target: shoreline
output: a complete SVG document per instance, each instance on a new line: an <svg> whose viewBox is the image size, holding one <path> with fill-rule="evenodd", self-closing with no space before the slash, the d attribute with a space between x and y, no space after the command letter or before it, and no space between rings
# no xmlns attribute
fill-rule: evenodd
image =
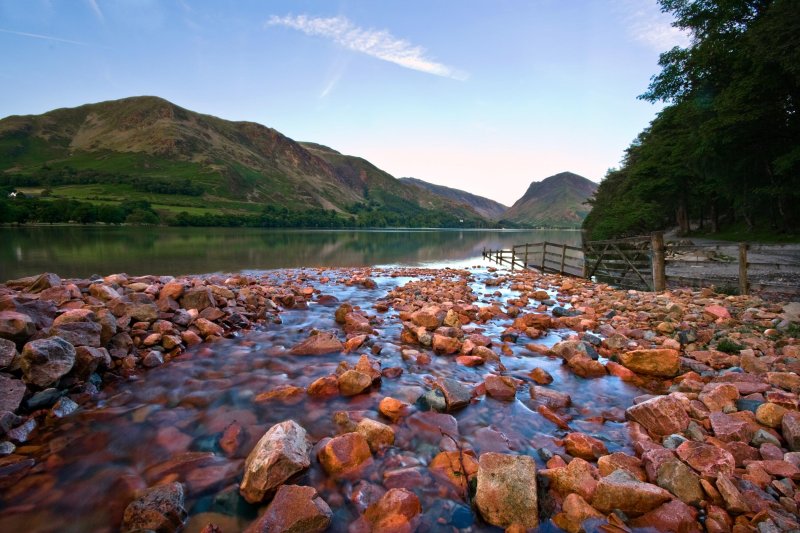
<svg viewBox="0 0 800 533"><path fill-rule="evenodd" d="M118 274L92 280L63 280L51 273L0 285L0 332L15 343L0 341L0 377L3 381L0 469L9 469L21 481L29 469L12 468L27 461L26 442L54 420L65 420L100 394L101 389L139 374L148 382L146 369L167 366L228 342L224 338L244 339L243 332L266 329L283 332L282 315L300 316L313 310L336 318L337 330L302 333L306 339L274 352L282 357L333 353L361 355L358 364L316 385L339 397L346 380L379 369L355 397L376 393L376 380L393 381L403 374L402 366L385 366L405 361L407 372L420 372L441 360L446 368L478 369L479 384L434 380L443 398L425 397L433 411L466 413L488 397L519 402L526 389L536 411L552 428L554 440L539 453L538 481L548 486L535 514L570 531L585 520L610 520L605 495L614 493L615 505L627 506L628 527L679 527L699 531L701 517L719 526L754 527L767 520L780 530L795 528L800 476L800 304L767 303L756 297L719 295L707 290L676 289L660 294L616 290L581 279L525 271L400 268L312 268L269 271L259 275L146 276L130 277ZM633 453L609 452L565 399L577 392L560 390L547 371L519 374L514 364L537 357L559 360L564 371L583 380L610 380L639 387L644 393L605 420L610 424L624 424ZM393 279L401 280L367 309L349 306L343 296L378 291ZM381 410L380 425L401 432L404 414L393 419ZM408 525L424 523L427 501L422 500L422 511L403 518ZM278 387L267 397L287 400L297 392ZM405 413L420 409L419 401L403 404ZM604 422L602 418L595 434L606 440ZM478 502L476 511L485 521L492 521ZM778 498L765 491L770 486L784 492ZM466 455L443 444L444 452ZM404 357L387 359L394 350ZM301 392L312 395L311 384Z"/></svg>

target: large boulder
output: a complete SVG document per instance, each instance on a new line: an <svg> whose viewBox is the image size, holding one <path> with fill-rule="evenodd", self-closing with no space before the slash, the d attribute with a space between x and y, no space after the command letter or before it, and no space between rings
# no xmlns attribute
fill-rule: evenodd
<svg viewBox="0 0 800 533"><path fill-rule="evenodd" d="M62 338L74 346L87 346L97 348L101 347L101 333L102 327L99 323L88 321L77 321L73 322L69 322L58 325L53 325L49 332L49 336L57 336Z"/></svg>
<svg viewBox="0 0 800 533"><path fill-rule="evenodd" d="M174 482L169 484L158 485L145 490L138 498L129 504L125 510L121 531L126 532L153 531L168 533L180 531L187 516L187 512L184 507L184 489L180 483Z"/></svg>
<svg viewBox="0 0 800 533"><path fill-rule="evenodd" d="M258 503L292 476L310 466L309 449L306 430L293 420L287 420L271 427L261 438L246 459L244 476L240 485L240 493L249 503Z"/></svg>
<svg viewBox="0 0 800 533"><path fill-rule="evenodd" d="M525 455L516 455L487 452L480 455L479 461L477 489L474 501L483 519L490 524L501 527L516 525L525 528L534 528L538 526L538 506L536 476L536 464L533 458Z"/></svg>
<svg viewBox="0 0 800 533"><path fill-rule="evenodd" d="M75 363L76 353L74 346L59 336L30 341L25 345L20 356L20 365L26 382L41 387L46 387L53 384L70 371Z"/></svg>
<svg viewBox="0 0 800 533"><path fill-rule="evenodd" d="M296 533L321 533L329 527L333 513L330 508L313 487L293 485L282 485L278 489L273 499L262 516L246 530L246 533L269 533L273 532Z"/></svg>
<svg viewBox="0 0 800 533"><path fill-rule="evenodd" d="M670 349L640 349L626 352L620 355L620 361L622 365L639 374L661 377L673 377L677 375L680 369L680 357L678 351Z"/></svg>
<svg viewBox="0 0 800 533"><path fill-rule="evenodd" d="M19 344L24 342L36 332L36 326L34 320L26 314L15 311L8 310L4 310L0 312L0 338L4 338Z"/></svg>
<svg viewBox="0 0 800 533"><path fill-rule="evenodd" d="M652 434L658 436L663 436L682 432L688 427L690 420L680 401L672 395L655 397L630 407L626 411L626 417L640 424Z"/></svg>

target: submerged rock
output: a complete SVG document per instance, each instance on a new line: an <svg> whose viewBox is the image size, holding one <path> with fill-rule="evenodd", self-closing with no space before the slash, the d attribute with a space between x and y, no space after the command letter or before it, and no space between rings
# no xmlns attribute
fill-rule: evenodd
<svg viewBox="0 0 800 533"><path fill-rule="evenodd" d="M538 524L538 503L536 477L536 464L533 458L523 455L514 455L491 452L485 452L479 458L478 479L475 500L475 504L484 520L495 526L506 527L514 525L526 528L535 528Z"/></svg>
<svg viewBox="0 0 800 533"><path fill-rule="evenodd" d="M187 516L187 512L184 507L184 488L180 483L175 482L156 486L145 490L143 494L128 505L124 512L123 524L121 528L122 532L155 531L169 533L180 531Z"/></svg>
<svg viewBox="0 0 800 533"><path fill-rule="evenodd" d="M270 533L274 532L297 533L321 533L329 527L333 513L328 505L313 487L293 485L281 485L262 516L246 530L246 533Z"/></svg>
<svg viewBox="0 0 800 533"><path fill-rule="evenodd" d="M240 485L240 493L249 503L257 503L291 477L310 466L310 459L308 453L307 435L305 429L292 420L287 420L271 427L258 442L253 450L246 458L244 476Z"/></svg>

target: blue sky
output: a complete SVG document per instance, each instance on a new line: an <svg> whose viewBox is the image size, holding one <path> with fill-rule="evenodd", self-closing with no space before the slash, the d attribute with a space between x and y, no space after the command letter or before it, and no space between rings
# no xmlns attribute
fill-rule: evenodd
<svg viewBox="0 0 800 533"><path fill-rule="evenodd" d="M655 0L324 1L60 0L0 0L0 116L41 113L51 109L136 95L158 95L186 108L232 120L250 120L270 126L294 139L325 144L344 153L361 156L397 177L410 176L486 196L510 205L532 182L567 169L599 182L609 167L617 166L626 146L653 117L659 108L636 99L657 69L658 53L686 40L659 10Z"/></svg>

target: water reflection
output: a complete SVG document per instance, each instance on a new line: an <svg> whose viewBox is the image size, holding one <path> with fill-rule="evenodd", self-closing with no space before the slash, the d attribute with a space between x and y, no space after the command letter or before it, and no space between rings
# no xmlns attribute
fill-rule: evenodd
<svg viewBox="0 0 800 533"><path fill-rule="evenodd" d="M316 266L335 266L342 267L388 265L475 264L484 248L507 248L515 244L544 241L580 245L580 233L576 231L550 230L283 230L224 228L191 228L42 226L17 228L0 227L0 281L50 271L65 277L76 277L123 272L133 275L173 275Z"/></svg>

